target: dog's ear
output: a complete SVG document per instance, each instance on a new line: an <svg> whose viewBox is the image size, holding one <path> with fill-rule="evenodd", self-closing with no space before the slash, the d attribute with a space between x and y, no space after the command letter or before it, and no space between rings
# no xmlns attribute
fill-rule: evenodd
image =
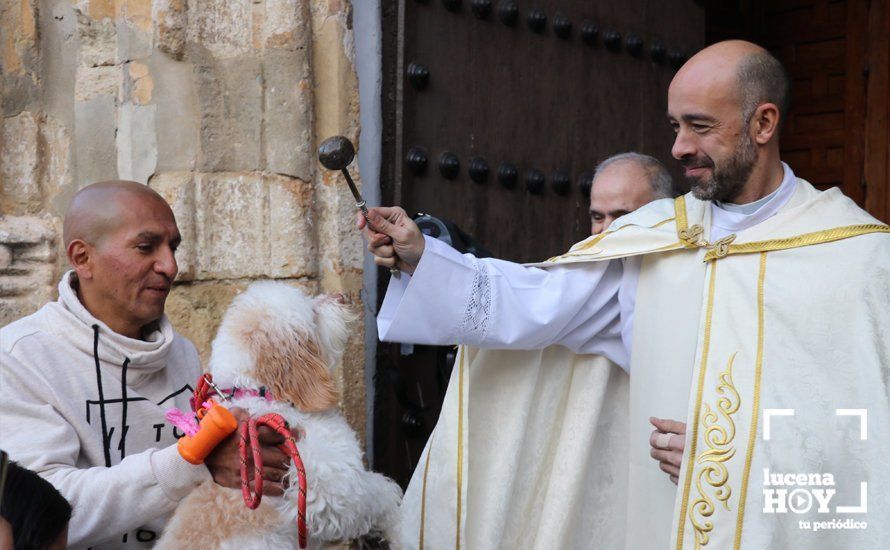
<svg viewBox="0 0 890 550"><path fill-rule="evenodd" d="M353 324L360 316L345 301L342 295L336 294L334 295L320 295L314 298L313 303L318 341L322 351L321 355L327 364L329 369L333 369L341 360Z"/></svg>
<svg viewBox="0 0 890 550"><path fill-rule="evenodd" d="M288 401L304 412L315 412L329 409L337 405L339 398L339 393L335 384L322 357L317 343L304 334L290 332L283 338L281 334L271 335L264 331L253 335L254 339L256 362L255 379L266 385L276 399Z"/></svg>

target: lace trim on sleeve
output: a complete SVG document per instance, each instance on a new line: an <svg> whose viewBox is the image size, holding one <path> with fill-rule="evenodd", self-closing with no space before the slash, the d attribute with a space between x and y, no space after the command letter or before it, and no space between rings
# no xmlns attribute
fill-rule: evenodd
<svg viewBox="0 0 890 550"><path fill-rule="evenodd" d="M458 329L459 339L463 341L484 342L491 314L491 298L492 290L490 277L483 262L474 261L475 272L472 290L465 311L463 319Z"/></svg>

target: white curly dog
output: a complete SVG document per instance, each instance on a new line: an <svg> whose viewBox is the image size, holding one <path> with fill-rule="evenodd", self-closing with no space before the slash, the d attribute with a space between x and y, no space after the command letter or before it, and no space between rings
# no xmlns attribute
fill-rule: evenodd
<svg viewBox="0 0 890 550"><path fill-rule="evenodd" d="M338 392L330 371L339 364L355 316L335 297L322 295L311 299L298 289L282 283L266 281L253 284L235 299L225 314L213 344L209 368L218 387L257 390L264 388L262 397L258 391L241 391L226 406L245 408L254 418L276 412L301 433L297 445L305 466L307 482L307 520L309 548L324 548L331 542L347 541L375 532L392 541L396 534L401 490L395 482L364 467L358 438L337 409ZM264 497L256 511L246 508L239 490L225 488L210 481L200 486L181 502L156 548L181 548L194 547L229 549L267 549L297 548L297 473L292 464L288 473L290 486L282 497Z"/></svg>

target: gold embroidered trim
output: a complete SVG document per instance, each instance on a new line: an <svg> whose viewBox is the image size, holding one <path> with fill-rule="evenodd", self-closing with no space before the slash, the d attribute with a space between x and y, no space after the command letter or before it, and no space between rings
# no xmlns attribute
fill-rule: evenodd
<svg viewBox="0 0 890 550"><path fill-rule="evenodd" d="M807 246L831 242L870 233L879 232L890 233L890 226L879 224L861 224L841 227L804 234L789 238L760 241L728 246L721 256L716 248L705 254L705 261L724 257L728 255L773 251Z"/></svg>
<svg viewBox="0 0 890 550"><path fill-rule="evenodd" d="M759 417L759 405L760 399L764 336L764 288L767 252L761 252L760 269L758 278L757 303L758 327L756 359L754 381L754 388L752 404L751 422L748 445L742 478L734 546L734 550L740 549L748 484L754 451L757 437Z"/></svg>
<svg viewBox="0 0 890 550"><path fill-rule="evenodd" d="M739 409L741 401L732 378L732 369L737 352L729 360L727 368L719 376L720 383L715 390L723 396L717 400L715 412L708 403L704 404L704 413L701 418L701 426L704 430L703 441L708 448L697 457L694 464L703 465L696 477L697 499L693 502L690 515L690 521L695 531L695 549L701 548L709 543L709 533L714 529L714 523L705 519L711 517L715 510L714 503L704 484L715 489L713 497L720 501L726 510L730 511L729 502L733 491L729 483L729 474L725 463L734 457L736 450L733 444L736 433L735 424L732 417Z"/></svg>
<svg viewBox="0 0 890 550"><path fill-rule="evenodd" d="M675 208L675 215L677 222L677 226L678 236L682 230L683 231L687 229L688 225L686 208L685 195L680 195L675 200L674 206Z"/></svg>
<svg viewBox="0 0 890 550"><path fill-rule="evenodd" d="M707 302L701 363L696 396L696 401L693 418L690 450L687 456L696 456L696 449L698 437L698 421L701 411L704 381L707 367L710 342L711 328L715 291L716 269L716 262L712 261ZM676 550L682 550L684 541L685 524L688 513L689 495L692 479L694 464L688 464L686 469L677 538Z"/></svg>
<svg viewBox="0 0 890 550"><path fill-rule="evenodd" d="M465 358L466 348L460 349L459 378L458 426L457 459L457 484L456 507L456 535L455 546L456 550L460 550L461 516L462 512L463 448L463 425L464 417L463 413L464 403L464 384Z"/></svg>
<svg viewBox="0 0 890 550"><path fill-rule="evenodd" d="M426 491L427 487L427 479L432 451L433 441L435 433L430 435L422 482L421 506L420 517L420 523L419 542L418 549L423 550L424 546L425 518Z"/></svg>

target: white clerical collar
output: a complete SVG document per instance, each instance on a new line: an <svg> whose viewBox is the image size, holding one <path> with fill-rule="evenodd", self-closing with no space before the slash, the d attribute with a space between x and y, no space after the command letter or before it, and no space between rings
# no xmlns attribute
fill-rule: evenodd
<svg viewBox="0 0 890 550"><path fill-rule="evenodd" d="M788 165L783 162L783 179L780 185L773 193L754 202L744 205L736 205L729 203L713 202L711 206L712 222L710 240L716 240L752 227L772 217L784 206L794 193L797 181L793 172Z"/></svg>
<svg viewBox="0 0 890 550"><path fill-rule="evenodd" d="M770 194L748 204L737 204L721 201L715 201L716 206L726 211L749 215L755 212L768 202L778 193L781 185Z"/></svg>

